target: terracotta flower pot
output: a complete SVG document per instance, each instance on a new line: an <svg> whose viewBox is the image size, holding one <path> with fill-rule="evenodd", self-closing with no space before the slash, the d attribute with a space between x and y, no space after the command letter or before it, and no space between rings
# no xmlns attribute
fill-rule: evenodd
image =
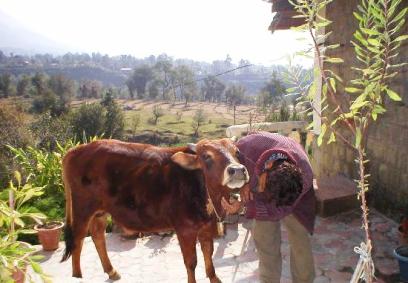
<svg viewBox="0 0 408 283"><path fill-rule="evenodd" d="M13 271L12 275L12 279L13 279L15 283L24 283L25 281L25 277L26 267L22 268L17 268Z"/></svg>
<svg viewBox="0 0 408 283"><path fill-rule="evenodd" d="M59 245L59 241L62 229L65 223L57 221L53 221L43 225L37 225L33 228L38 232L38 237L41 244L42 244L43 250L48 251L52 251L58 249Z"/></svg>
<svg viewBox="0 0 408 283"><path fill-rule="evenodd" d="M12 273L12 279L13 279L15 283L24 283L25 281L25 276L27 268L27 263L24 262L21 266L16 266ZM18 242L19 244L25 248L29 248L31 247L28 243L22 242ZM20 259L23 261L31 254L31 252L26 254Z"/></svg>

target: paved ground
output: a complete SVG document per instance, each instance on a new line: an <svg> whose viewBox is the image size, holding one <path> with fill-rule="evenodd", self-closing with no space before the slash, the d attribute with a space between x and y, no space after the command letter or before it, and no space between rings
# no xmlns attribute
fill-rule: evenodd
<svg viewBox="0 0 408 283"><path fill-rule="evenodd" d="M107 239L108 250L112 263L122 276L120 283L129 282L187 282L186 273L176 236L162 238L156 235L135 240L124 240L117 234L108 234ZM313 246L317 277L315 283L334 282L349 282L358 257L353 251L353 247L361 243L362 233L359 212L351 212L326 219L318 218L316 232L313 238ZM258 282L258 263L254 244L249 229L252 224L241 217L239 224L229 225L226 238L215 240L214 262L217 274L223 282ZM92 241L87 237L82 254L82 270L84 278L80 280L71 278L71 261L60 263L63 243L55 253L43 253L45 257L41 265L45 271L53 277L53 282L110 282L102 270L101 265ZM381 274L378 282L398 282L396 274L398 270L397 262L393 259L392 252L397 245L397 224L372 210L371 218L374 244L375 248L375 263ZM282 282L291 282L290 276L287 235L283 230L283 240L282 253L284 258ZM201 252L198 248L198 265L196 271L197 282L210 282L206 279Z"/></svg>

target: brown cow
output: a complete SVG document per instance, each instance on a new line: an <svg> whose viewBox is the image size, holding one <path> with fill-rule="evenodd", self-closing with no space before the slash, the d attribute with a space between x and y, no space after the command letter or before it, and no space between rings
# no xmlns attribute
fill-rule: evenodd
<svg viewBox="0 0 408 283"><path fill-rule="evenodd" d="M220 282L215 272L212 260L213 248L213 239L216 221L210 201L210 197L218 214L222 217L226 215L221 206L221 197L228 199L231 189L242 187L249 179L246 168L237 161L238 150L230 139L204 140L195 145L173 148L163 148L150 145L123 142L115 140L101 140L76 147L67 153L63 161L63 173L66 197L66 222L65 237L66 247L62 262L72 256L73 277L82 277L80 266L80 255L84 238L90 233L105 271L113 281L121 277L112 266L107 254L105 238L106 218L107 213L126 230L141 232L156 232L166 230L175 230L179 241L190 283L196 282L194 273L197 262L196 243L198 237L204 257L207 277L213 282Z"/></svg>

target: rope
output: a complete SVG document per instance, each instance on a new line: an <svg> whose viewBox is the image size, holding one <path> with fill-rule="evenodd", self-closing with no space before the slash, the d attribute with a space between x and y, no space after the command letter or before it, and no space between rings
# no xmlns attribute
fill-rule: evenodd
<svg viewBox="0 0 408 283"><path fill-rule="evenodd" d="M217 211L212 200L208 189L206 185L207 196L208 194L208 199L210 204L213 208L215 214L218 222L222 222L222 219L217 212Z"/></svg>
<svg viewBox="0 0 408 283"><path fill-rule="evenodd" d="M371 247L367 246L363 241L359 246L354 247L354 252L360 255L355 271L351 279L350 283L358 283L360 279L364 279L367 282L368 275L374 278L375 268L371 255ZM369 268L371 274L367 274L365 271Z"/></svg>

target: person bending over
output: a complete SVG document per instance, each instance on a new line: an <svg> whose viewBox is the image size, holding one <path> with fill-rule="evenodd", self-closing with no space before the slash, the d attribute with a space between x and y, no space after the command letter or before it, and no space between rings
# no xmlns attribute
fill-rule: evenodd
<svg viewBox="0 0 408 283"><path fill-rule="evenodd" d="M290 248L290 266L293 283L312 283L315 276L313 255L309 235L313 233L315 218L315 206L316 202L313 187L313 174L307 155L300 144L290 138L277 134L265 132L256 132L240 139L237 143L241 163L247 167L250 175L250 182L241 191L241 201L230 204L225 200L221 200L225 210L230 214L236 213L242 205L246 205L246 217L254 220L252 232L259 259L259 274L261 283L271 283L280 282L282 266L280 225L282 222L287 231Z"/></svg>

